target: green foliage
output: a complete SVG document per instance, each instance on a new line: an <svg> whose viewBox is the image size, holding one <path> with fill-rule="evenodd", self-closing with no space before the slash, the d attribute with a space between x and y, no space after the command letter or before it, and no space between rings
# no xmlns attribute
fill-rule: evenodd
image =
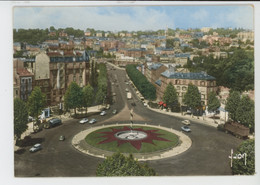
<svg viewBox="0 0 260 185"><path fill-rule="evenodd" d="M216 93L213 91L209 93L208 104L208 110L213 112L217 111L220 106L220 102L218 98L216 97Z"/></svg>
<svg viewBox="0 0 260 185"><path fill-rule="evenodd" d="M239 159L233 159L232 170L233 174L236 175L254 175L255 173L255 141L252 139L251 139L243 142L238 148L235 154L234 155L238 154L242 154L246 153L247 157L246 158L246 164L245 166L244 159L237 160Z"/></svg>
<svg viewBox="0 0 260 185"><path fill-rule="evenodd" d="M228 98L227 99L226 107L225 108L228 112L229 118L230 118L235 121L237 121L236 114L237 109L239 104L240 98L240 93L238 91L234 91L230 93Z"/></svg>
<svg viewBox="0 0 260 185"><path fill-rule="evenodd" d="M166 48L173 48L174 46L174 40L172 39L167 39L166 42Z"/></svg>
<svg viewBox="0 0 260 185"><path fill-rule="evenodd" d="M99 72L97 81L98 85L98 90L96 95L96 99L97 103L101 103L105 100L107 93L107 72L106 65L104 64L99 64L98 66Z"/></svg>
<svg viewBox="0 0 260 185"><path fill-rule="evenodd" d="M120 153L116 153L111 156L112 157L107 157L107 158L103 163L99 164L95 174L98 176L154 176L156 175L155 171L146 164L141 164L136 160L135 160L131 154L127 157Z"/></svg>
<svg viewBox="0 0 260 185"><path fill-rule="evenodd" d="M254 113L255 115L254 105L254 101L252 100L247 96L242 96L242 98L241 99L240 94L238 91L234 91L232 92L231 92L227 100L226 109L229 113L229 117L233 120L249 128L251 132L254 132L255 124L255 118Z"/></svg>
<svg viewBox="0 0 260 185"><path fill-rule="evenodd" d="M26 105L27 104L18 98L15 98L14 101L14 135L15 135L17 139L19 139L21 138L21 134L29 127L27 125L28 121L28 113Z"/></svg>
<svg viewBox="0 0 260 185"><path fill-rule="evenodd" d="M79 29L75 29L71 27L67 27L69 28L65 28L64 32L68 34L68 35L72 35L76 37L83 37L84 35L84 31Z"/></svg>
<svg viewBox="0 0 260 185"><path fill-rule="evenodd" d="M29 30L24 29L20 29L16 30L14 28L13 32L13 36L14 42L24 42L30 44L37 45L35 44L41 43L48 39L49 38L48 33L49 33L47 28L47 30L41 29L27 29Z"/></svg>
<svg viewBox="0 0 260 185"><path fill-rule="evenodd" d="M183 101L187 106L193 108L191 109L196 109L201 107L201 96L197 86L190 84L188 85L188 89L184 96L184 100Z"/></svg>
<svg viewBox="0 0 260 185"><path fill-rule="evenodd" d="M231 54L226 58L214 59L212 55L208 57L204 56L194 57L193 61L188 61L184 67L188 68L192 72L206 71L210 75L215 77L218 86L224 86L240 92L247 90L251 90L254 89L254 53L251 51L246 51L242 49L235 49L233 54Z"/></svg>
<svg viewBox="0 0 260 185"><path fill-rule="evenodd" d="M92 105L94 96L94 90L92 86L90 85L85 86L82 90L83 96L83 106L88 107Z"/></svg>
<svg viewBox="0 0 260 185"><path fill-rule="evenodd" d="M31 116L37 120L38 120L38 116L40 115L46 104L46 95L42 93L40 87L38 87L36 86L31 93L31 94L28 99L27 105L29 114Z"/></svg>
<svg viewBox="0 0 260 185"><path fill-rule="evenodd" d="M178 106L178 98L177 93L175 88L172 84L171 82L170 84L168 84L166 88L163 96L163 100L167 105L168 106L172 109L177 106Z"/></svg>
<svg viewBox="0 0 260 185"><path fill-rule="evenodd" d="M75 115L76 113L76 108L78 108L82 107L83 103L83 94L81 89L77 83L75 82L71 82L67 90L66 91L64 98L65 109L74 109Z"/></svg>
<svg viewBox="0 0 260 185"><path fill-rule="evenodd" d="M144 97L145 99L154 100L156 99L156 89L146 78L141 72L137 70L135 65L127 65L126 67L126 71L128 74L128 75L135 85L140 92Z"/></svg>
<svg viewBox="0 0 260 185"><path fill-rule="evenodd" d="M254 114L254 102L247 96L243 96L240 101L239 100L238 106L235 113L236 117L236 118L240 123L249 128L252 133L254 130L255 119Z"/></svg>

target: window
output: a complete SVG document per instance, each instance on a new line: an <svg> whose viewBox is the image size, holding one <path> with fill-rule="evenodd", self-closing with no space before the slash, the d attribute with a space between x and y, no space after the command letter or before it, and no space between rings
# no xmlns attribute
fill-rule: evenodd
<svg viewBox="0 0 260 185"><path fill-rule="evenodd" d="M201 86L205 86L205 82L203 81L201 81L200 84Z"/></svg>
<svg viewBox="0 0 260 185"><path fill-rule="evenodd" d="M76 80L76 76L74 74L73 79L74 83Z"/></svg>
<svg viewBox="0 0 260 185"><path fill-rule="evenodd" d="M182 89L184 91L188 90L187 89L187 87L183 86Z"/></svg>
<svg viewBox="0 0 260 185"><path fill-rule="evenodd" d="M177 86L177 90L180 90L180 86Z"/></svg>

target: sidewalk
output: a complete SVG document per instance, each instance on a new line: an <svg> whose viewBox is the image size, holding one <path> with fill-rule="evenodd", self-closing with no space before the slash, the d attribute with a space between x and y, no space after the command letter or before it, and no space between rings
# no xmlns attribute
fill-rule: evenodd
<svg viewBox="0 0 260 185"><path fill-rule="evenodd" d="M191 115L182 115L181 113L171 112L166 112L166 110L163 110L152 108L148 106L146 107L149 108L151 110L159 113L168 115L181 118L184 119L185 119L195 122L202 124L211 126L217 128L217 126L221 123L220 120L214 120L217 122L215 123L213 119L203 116L198 116L200 117L194 116L192 117ZM184 114L184 112L182 113Z"/></svg>
<svg viewBox="0 0 260 185"><path fill-rule="evenodd" d="M69 113L65 113L67 114L57 115L53 115L53 116L46 119L46 121L47 121L53 118L58 118L62 120L62 122L73 119L70 115ZM27 125L28 125L28 127L26 131L21 135L21 139L23 139L27 136L28 136L32 133L34 132L33 127L33 122L29 122ZM101 108L105 106L98 105L97 106L89 107L88 109L88 113L92 113L101 112L100 108ZM15 145L16 144L16 140L14 140L14 151L20 150L18 149L21 148Z"/></svg>

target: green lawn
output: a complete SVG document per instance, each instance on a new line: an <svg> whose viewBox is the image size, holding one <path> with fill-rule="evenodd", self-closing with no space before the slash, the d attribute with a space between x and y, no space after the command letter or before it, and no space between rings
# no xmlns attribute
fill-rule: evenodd
<svg viewBox="0 0 260 185"><path fill-rule="evenodd" d="M101 132L112 132L112 127L101 129L95 131L89 134L85 139L86 142L94 147L109 151L115 152L128 153L146 153L158 151L167 149L172 148L178 145L179 141L179 140L178 136L174 134L167 131L151 127L140 126L136 126L132 128L141 128L145 130L158 130L158 131L154 133L162 134L164 135L159 135L157 136L168 140L170 141L166 141L154 140L153 141L154 144L142 142L140 150L138 150L133 146L129 143L127 143L121 144L118 148L117 144L118 145L117 141L113 141L108 143L100 144L98 144L98 143L107 139L106 137L99 137L107 134L98 133ZM119 126L117 127L113 127L118 129L124 128Z"/></svg>

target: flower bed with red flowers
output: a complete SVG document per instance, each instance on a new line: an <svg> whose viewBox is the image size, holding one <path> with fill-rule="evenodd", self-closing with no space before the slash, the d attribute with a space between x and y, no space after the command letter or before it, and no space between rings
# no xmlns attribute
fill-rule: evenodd
<svg viewBox="0 0 260 185"><path fill-rule="evenodd" d="M170 132L160 129L151 127L141 126L134 126L132 129L134 131L139 131L146 134L146 137L142 139L132 140L119 139L116 135L118 133L127 131L131 131L131 128L128 126L118 126L116 127L111 127L97 130L91 133L86 136L85 141L89 144L95 147L105 150L114 152L129 153L147 153L151 152L160 151L172 148L178 145L179 141L178 136Z"/></svg>

